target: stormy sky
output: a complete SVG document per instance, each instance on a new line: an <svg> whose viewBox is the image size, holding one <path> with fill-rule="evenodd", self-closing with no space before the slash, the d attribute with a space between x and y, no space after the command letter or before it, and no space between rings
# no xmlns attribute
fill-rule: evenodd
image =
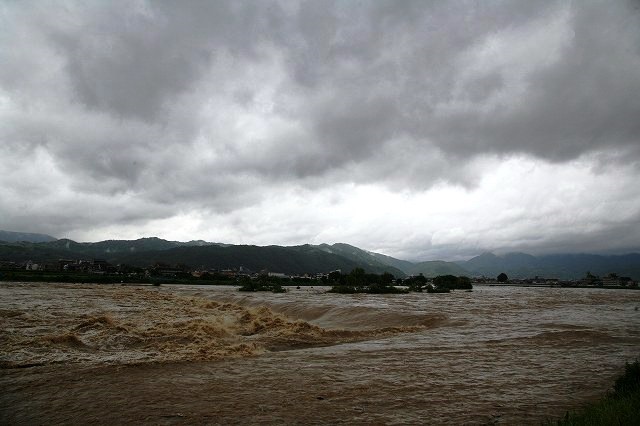
<svg viewBox="0 0 640 426"><path fill-rule="evenodd" d="M43 233L85 241L153 236L184 241L193 239L257 245L347 242L369 250L414 260L467 258L485 251L544 253L587 252L608 253L640 250L640 3L636 1L303 1L126 1L25 1L0 3L0 229Z"/></svg>

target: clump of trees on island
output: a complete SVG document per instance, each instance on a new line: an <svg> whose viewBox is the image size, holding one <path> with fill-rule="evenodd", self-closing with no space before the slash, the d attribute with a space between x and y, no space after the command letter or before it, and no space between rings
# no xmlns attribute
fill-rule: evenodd
<svg viewBox="0 0 640 426"><path fill-rule="evenodd" d="M432 282L430 284L427 278L420 274L420 275L408 278L403 281L403 284L407 286L410 291L421 292L425 290L430 293L446 293L456 289L471 290L473 287L470 278L465 276L444 275L433 278Z"/></svg>
<svg viewBox="0 0 640 426"><path fill-rule="evenodd" d="M454 289L472 289L471 280L467 277L458 277L451 275L438 276L430 283L428 279L422 275L411 277L404 279L396 279L392 274L384 273L380 275L367 273L361 268L356 268L346 275L342 274L338 271L333 272L327 276L327 284L332 286L330 292L339 293L358 293L391 294L407 293L412 291L417 292L421 292L425 290L432 293L440 293L449 292Z"/></svg>
<svg viewBox="0 0 640 426"><path fill-rule="evenodd" d="M470 278L462 276L458 277L451 275L438 276L431 281L422 275L397 280L392 274L386 272L382 274L367 273L363 268L356 268L347 274L343 274L339 271L334 271L322 277L320 281L321 284L331 286L329 292L345 294L363 293L376 294L402 294L413 292L447 293L455 289L471 290L472 286ZM284 286L293 283L290 279L263 275L252 279L247 277L241 278L239 291L253 292L258 291L268 291L276 293L285 292Z"/></svg>
<svg viewBox="0 0 640 426"><path fill-rule="evenodd" d="M243 277L240 282L240 286L239 291L251 292L262 291L269 291L275 293L281 293L286 292L282 285L282 279L278 277L270 277L266 275L262 275L255 279L252 279L248 277Z"/></svg>
<svg viewBox="0 0 640 426"><path fill-rule="evenodd" d="M333 286L329 292L350 294L355 293L395 294L403 293L407 293L408 290L394 286L397 282L392 274L386 272L380 275L365 272L363 268L355 268L348 274L344 275L339 271L334 271L328 274L326 284Z"/></svg>

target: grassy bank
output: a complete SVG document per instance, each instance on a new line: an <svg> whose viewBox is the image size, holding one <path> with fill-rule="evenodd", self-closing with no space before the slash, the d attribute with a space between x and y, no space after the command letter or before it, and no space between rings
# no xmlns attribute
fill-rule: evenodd
<svg viewBox="0 0 640 426"><path fill-rule="evenodd" d="M589 405L580 411L567 413L564 418L556 421L547 423L549 425L569 426L586 425L640 425L640 365L638 360L630 364L628 362L625 367L625 373L616 380L613 391L598 402Z"/></svg>

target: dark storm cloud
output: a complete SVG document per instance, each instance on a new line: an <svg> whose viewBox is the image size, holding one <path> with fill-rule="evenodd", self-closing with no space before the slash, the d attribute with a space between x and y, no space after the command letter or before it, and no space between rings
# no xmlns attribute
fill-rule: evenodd
<svg viewBox="0 0 640 426"><path fill-rule="evenodd" d="M416 161L430 162L435 150L457 162L481 154L528 154L554 161L566 161L597 150L632 152L638 145L640 102L634 93L640 91L639 52L639 11L630 3L594 3L511 2L484 4L459 2L426 6L422 3L369 3L367 7L308 3L299 8L297 27L290 28L290 37L278 46L290 60L291 67L288 71L312 104L301 118L309 122L309 136L327 149L322 155L327 165L356 163L375 171L381 165L373 161L375 153L399 138L411 139ZM443 176L418 173L414 183L418 185ZM497 51L478 57L493 42ZM384 173L376 179L394 178ZM518 49L523 52L511 58Z"/></svg>
<svg viewBox="0 0 640 426"><path fill-rule="evenodd" d="M203 80L210 78L209 69L225 51L235 59L212 87L223 89L232 77L235 67L259 67L270 50L285 57L283 90L292 90L306 105L289 118L304 122L307 141L322 146L320 164L366 163L378 149L396 137L410 137L416 146L433 144L443 153L464 158L482 153L526 153L558 161L574 158L593 149L636 146L639 131L640 101L634 94L640 91L638 10L628 3L462 2L425 4L421 2L309 2L281 7L278 3L194 2L187 5L169 2L107 3L74 4L56 8L53 15L31 3L33 14L22 18L55 55L72 92L66 94L89 110L103 112L125 122L141 120L163 130L190 129L177 144L189 145L199 123L180 123L172 115L176 99L188 92L198 91ZM521 43L537 44L540 49L559 50L557 59L538 66L539 57L518 57L495 69L464 70L474 62L460 60L481 48L492 37L506 39L496 48L517 49ZM97 163L95 169L122 175L124 163L117 158L123 152L118 141L116 157ZM544 35L544 25L565 13L569 17L558 25L567 31L555 38L535 38ZM521 73L522 92L510 93L505 87L512 73ZM8 91L21 79L12 72L3 73ZM131 147L150 144L146 134L128 141ZM502 91L506 98L490 106L491 97ZM494 53L498 58L511 55L507 51ZM177 143L156 138L158 144ZM24 66L29 58L23 54ZM78 162L88 161L80 155Z"/></svg>
<svg viewBox="0 0 640 426"><path fill-rule="evenodd" d="M258 32L264 31L261 22L269 16L268 9L256 4L251 7L230 2L195 2L186 7L174 2L110 2L106 3L93 3L84 10L76 11L83 22L73 26L50 25L45 29L54 49L64 57L69 78L79 100L90 108L104 109L121 117L163 121L159 115L173 97L197 84L208 64L215 59L220 50L230 51L248 58L258 53L254 50Z"/></svg>
<svg viewBox="0 0 640 426"><path fill-rule="evenodd" d="M633 94L640 90L639 56L640 36L639 26L640 18L639 8L623 7L624 3L606 5L586 2L573 5L569 22L570 39L562 49L559 60L530 74L528 86L519 103L511 108L480 113L476 110L457 111L438 123L445 139L450 139L456 150L467 153L493 151L507 153L517 151L531 154L554 161L561 161L575 158L586 152L601 149L632 149L638 145L640 125L636 118L640 112L640 101Z"/></svg>

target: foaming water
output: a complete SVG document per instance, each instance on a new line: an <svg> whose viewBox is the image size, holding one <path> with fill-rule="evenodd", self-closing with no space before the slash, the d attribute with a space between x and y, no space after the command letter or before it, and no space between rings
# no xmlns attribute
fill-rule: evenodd
<svg viewBox="0 0 640 426"><path fill-rule="evenodd" d="M387 336L397 333L417 331L438 322L433 318L421 318L408 321L388 319L357 328L325 328L288 315L287 308L276 312L263 304L242 304L225 301L215 301L205 297L141 287L106 286L91 288L75 286L44 286L21 285L17 289L35 291L28 300L13 300L13 309L0 311L4 327L3 338L5 352L0 362L4 368L62 363L105 364L123 364L137 362L199 361L258 355L268 351L328 345ZM362 312L355 311L353 317L364 323L375 316L368 307ZM326 312L307 315L317 318L330 317L337 326L339 320L329 307ZM67 297L74 292L79 292L77 298ZM22 310L14 309L22 304Z"/></svg>
<svg viewBox="0 0 640 426"><path fill-rule="evenodd" d="M640 292L593 289L518 288L476 287L473 292L454 292L450 294L340 295L325 293L326 288L290 288L286 294L239 293L235 287L172 286L152 287L1 283L0 288L0 384L5 390L0 398L0 422L123 423L366 423L477 423L534 424L601 396L625 362L637 358L640 346Z"/></svg>

